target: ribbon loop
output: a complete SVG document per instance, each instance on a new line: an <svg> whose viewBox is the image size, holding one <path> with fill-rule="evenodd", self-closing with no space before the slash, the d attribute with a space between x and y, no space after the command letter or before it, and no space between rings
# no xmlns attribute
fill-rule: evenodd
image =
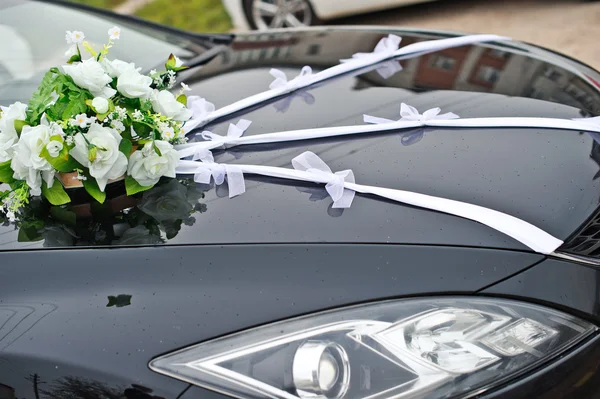
<svg viewBox="0 0 600 399"><path fill-rule="evenodd" d="M190 132L195 128L206 120L212 112L216 109L213 103L211 103L204 98L197 96L189 96L187 99L187 106L192 112L192 118L186 122L184 126L186 134Z"/></svg>
<svg viewBox="0 0 600 399"><path fill-rule="evenodd" d="M303 87L307 85L312 77L312 68L309 66L304 66L301 71L299 75L293 79L288 81L288 79L284 72L273 67L269 72L275 79L269 86L270 89L277 89L282 88L295 89Z"/></svg>
<svg viewBox="0 0 600 399"><path fill-rule="evenodd" d="M314 176L314 182L321 183L326 183L325 189L328 193L334 202L332 208L349 208L355 196L355 192L345 188L345 182L355 183L354 173L350 170L346 170L334 173L324 161L314 153L307 151L292 159L292 164L295 170L308 172Z"/></svg>
<svg viewBox="0 0 600 399"><path fill-rule="evenodd" d="M421 115L416 108L404 103L401 103L401 107L400 114L401 118L397 121L368 115L363 115L364 123L381 124L403 121L421 122L423 126L427 126L427 121L434 120L444 120L459 119L459 116L451 112L440 115L441 109L438 107L427 110Z"/></svg>
<svg viewBox="0 0 600 399"><path fill-rule="evenodd" d="M368 53L364 53L360 52L352 55L352 58L346 59L342 59L339 61L343 63L359 59L367 59L372 58L376 60L379 59L384 59L392 56L399 48L402 38L396 35L391 34L381 39L376 46L373 52Z"/></svg>
<svg viewBox="0 0 600 399"><path fill-rule="evenodd" d="M215 185L221 185L225 182L225 178L227 178L230 199L245 192L245 183L242 169L234 165L215 163L204 159L203 162L199 163L194 175L194 182L205 184L210 184L211 178L214 179Z"/></svg>
<svg viewBox="0 0 600 399"><path fill-rule="evenodd" d="M230 124L228 129L227 136L223 136L213 133L209 131L203 131L201 136L204 140L217 142L224 145L233 140L241 137L245 131L249 127L252 122L248 120L242 119L235 124Z"/></svg>

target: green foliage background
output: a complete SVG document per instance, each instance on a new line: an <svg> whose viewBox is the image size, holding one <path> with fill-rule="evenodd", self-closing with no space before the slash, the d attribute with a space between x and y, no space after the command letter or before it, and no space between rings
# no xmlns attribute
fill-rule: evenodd
<svg viewBox="0 0 600 399"><path fill-rule="evenodd" d="M233 27L230 18L220 0L154 0L137 11L135 15L149 20L181 29L198 32L227 32ZM69 0L71 1L101 8L111 9L125 2L127 0Z"/></svg>

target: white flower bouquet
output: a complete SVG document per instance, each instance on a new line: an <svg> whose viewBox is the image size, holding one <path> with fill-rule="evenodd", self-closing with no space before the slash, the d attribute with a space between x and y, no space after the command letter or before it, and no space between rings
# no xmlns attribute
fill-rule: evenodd
<svg viewBox="0 0 600 399"><path fill-rule="evenodd" d="M125 179L126 192L130 195L152 188L163 176L174 178L176 166L179 158L172 144L185 142L184 123L192 117L192 111L187 107L186 84L175 96L170 90L174 87L177 73L186 68L178 58L171 53L162 72L152 71L147 75L142 74L135 64L107 57L109 50L120 36L120 28L114 27L108 31L110 40L98 52L85 40L84 33L67 31L66 40L72 46L65 55L69 58L65 66L51 68L45 75L38 88L27 104L17 102L7 107L0 107L0 182L10 184L10 189L0 194L3 209L10 218L33 196L43 196L53 205L62 205L71 201L66 188L81 186L96 200L101 203L106 199L105 186L111 181Z"/></svg>

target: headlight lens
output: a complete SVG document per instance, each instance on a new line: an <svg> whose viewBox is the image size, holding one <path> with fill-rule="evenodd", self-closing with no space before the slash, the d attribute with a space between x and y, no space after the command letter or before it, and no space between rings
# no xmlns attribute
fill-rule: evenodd
<svg viewBox="0 0 600 399"><path fill-rule="evenodd" d="M471 298L436 298L390 301L326 312L264 326L197 345L153 360L149 366L155 371L239 398L272 399L372 399L422 397L448 398L495 385L528 370L580 341L596 330L595 326L578 318L547 308L506 300Z"/></svg>

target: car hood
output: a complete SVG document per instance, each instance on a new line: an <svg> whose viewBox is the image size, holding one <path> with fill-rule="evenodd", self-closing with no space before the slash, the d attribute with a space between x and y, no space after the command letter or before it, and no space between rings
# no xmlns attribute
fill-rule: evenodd
<svg viewBox="0 0 600 399"><path fill-rule="evenodd" d="M214 152L216 162L251 164L291 167L291 159L305 151L315 151L334 171L352 169L358 183L412 191L484 206L523 219L564 240L582 225L598 206L600 194L600 139L594 134L565 130L500 128L472 129L428 128L359 137L342 137L298 142L242 146ZM246 135L297 129L363 124L363 114L398 120L402 101L424 111L434 107L466 117L521 116L568 118L597 115L600 95L593 82L600 79L592 70L553 53L515 42L509 44L465 46L402 60L402 70L387 78L381 69L341 77L214 122L203 128L225 136L229 123L243 118L253 121ZM226 186L203 187L202 213L180 223L158 241L112 240L109 245L158 244L324 243L393 243L471 246L527 250L522 244L488 227L466 219L357 194L351 209L333 209L323 186L250 176L246 176L247 193L229 200ZM292 79L307 64L316 71L332 65L358 51L370 51L389 30L323 28L319 29L238 35L230 46L216 46L196 60L203 66L192 68L183 78L192 88L192 94L208 98L217 108L267 89L272 79L270 68L280 68ZM49 246L87 245L75 240L49 240L23 240L11 225L0 228L0 249ZM392 30L403 38L403 44L440 37L434 33ZM196 134L190 140L202 140Z"/></svg>

